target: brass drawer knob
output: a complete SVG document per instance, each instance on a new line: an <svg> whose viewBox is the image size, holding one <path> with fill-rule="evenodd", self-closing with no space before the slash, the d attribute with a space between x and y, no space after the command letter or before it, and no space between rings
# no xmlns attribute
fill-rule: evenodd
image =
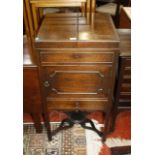
<svg viewBox="0 0 155 155"><path fill-rule="evenodd" d="M45 81L44 83L44 87L49 87L50 85L48 81Z"/></svg>
<svg viewBox="0 0 155 155"><path fill-rule="evenodd" d="M101 88L97 90L98 95L99 94L103 94L103 92L104 92L102 88Z"/></svg>

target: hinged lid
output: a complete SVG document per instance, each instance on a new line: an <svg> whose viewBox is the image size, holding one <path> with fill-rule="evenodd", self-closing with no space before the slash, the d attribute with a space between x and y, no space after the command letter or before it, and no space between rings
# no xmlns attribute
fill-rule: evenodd
<svg viewBox="0 0 155 155"><path fill-rule="evenodd" d="M81 16L81 14L75 14L57 15L51 15L45 16L45 17L41 25L37 35L35 39L36 47L39 48L43 48L62 47L68 47L66 48L73 47L82 47L86 48L99 47L99 48L106 47L110 48L111 47L118 47L119 39L116 31L111 18L110 15L106 14L101 14L97 13L99 14L92 14L91 20L88 21L88 19Z"/></svg>

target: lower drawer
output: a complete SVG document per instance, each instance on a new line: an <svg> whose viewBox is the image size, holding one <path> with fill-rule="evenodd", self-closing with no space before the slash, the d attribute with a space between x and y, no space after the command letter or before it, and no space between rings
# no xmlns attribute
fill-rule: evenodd
<svg viewBox="0 0 155 155"><path fill-rule="evenodd" d="M103 101L104 100L100 101L49 101L47 102L48 106L48 110L50 111L51 110L59 110L72 111L77 110L86 111L103 110L107 110L105 109L109 108L110 105L107 100Z"/></svg>
<svg viewBox="0 0 155 155"><path fill-rule="evenodd" d="M131 100L131 92L121 92L120 95L120 100L132 101Z"/></svg>
<svg viewBox="0 0 155 155"><path fill-rule="evenodd" d="M128 83L123 83L121 86L121 90L119 91L124 92L131 92L131 84L130 83L126 84Z"/></svg>

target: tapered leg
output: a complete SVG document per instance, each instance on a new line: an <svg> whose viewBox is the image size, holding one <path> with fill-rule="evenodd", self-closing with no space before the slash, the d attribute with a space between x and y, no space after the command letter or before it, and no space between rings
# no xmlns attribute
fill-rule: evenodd
<svg viewBox="0 0 155 155"><path fill-rule="evenodd" d="M39 113L32 113L31 115L34 122L34 125L37 133L41 133L42 131L42 126L41 122L40 115Z"/></svg>
<svg viewBox="0 0 155 155"><path fill-rule="evenodd" d="M102 137L102 138L103 143L106 139L106 137L109 132L110 116L110 108L109 110L105 112L105 118L104 129L104 133Z"/></svg>
<svg viewBox="0 0 155 155"><path fill-rule="evenodd" d="M51 130L50 121L48 113L44 113L43 116L46 128L47 129L48 139L50 142L52 139L52 135Z"/></svg>

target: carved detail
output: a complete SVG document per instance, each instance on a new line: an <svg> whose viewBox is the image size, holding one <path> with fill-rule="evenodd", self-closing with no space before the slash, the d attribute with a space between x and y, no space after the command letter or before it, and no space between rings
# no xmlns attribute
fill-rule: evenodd
<svg viewBox="0 0 155 155"><path fill-rule="evenodd" d="M49 76L51 78L50 83L51 81L51 86L49 83L49 81L45 81L44 84L45 87L49 87L49 86L53 87L52 89L51 87L51 91L57 94L68 94L64 92L58 92L60 91L56 89L58 88L54 88L54 86L52 83L52 82L57 74L64 73L73 74L71 73L75 74L73 73L77 74L78 73L82 74L80 73L87 74L94 74L98 75L102 80L104 78L104 74L102 72L98 71L84 71L86 72L80 71L54 71L50 73ZM100 87L97 91L98 95L99 94L105 93L102 91L105 91L101 88ZM96 92L92 92L95 93L96 95ZM80 93L79 91L78 94ZM87 94L89 93L88 91ZM83 94L82 92L81 94Z"/></svg>

